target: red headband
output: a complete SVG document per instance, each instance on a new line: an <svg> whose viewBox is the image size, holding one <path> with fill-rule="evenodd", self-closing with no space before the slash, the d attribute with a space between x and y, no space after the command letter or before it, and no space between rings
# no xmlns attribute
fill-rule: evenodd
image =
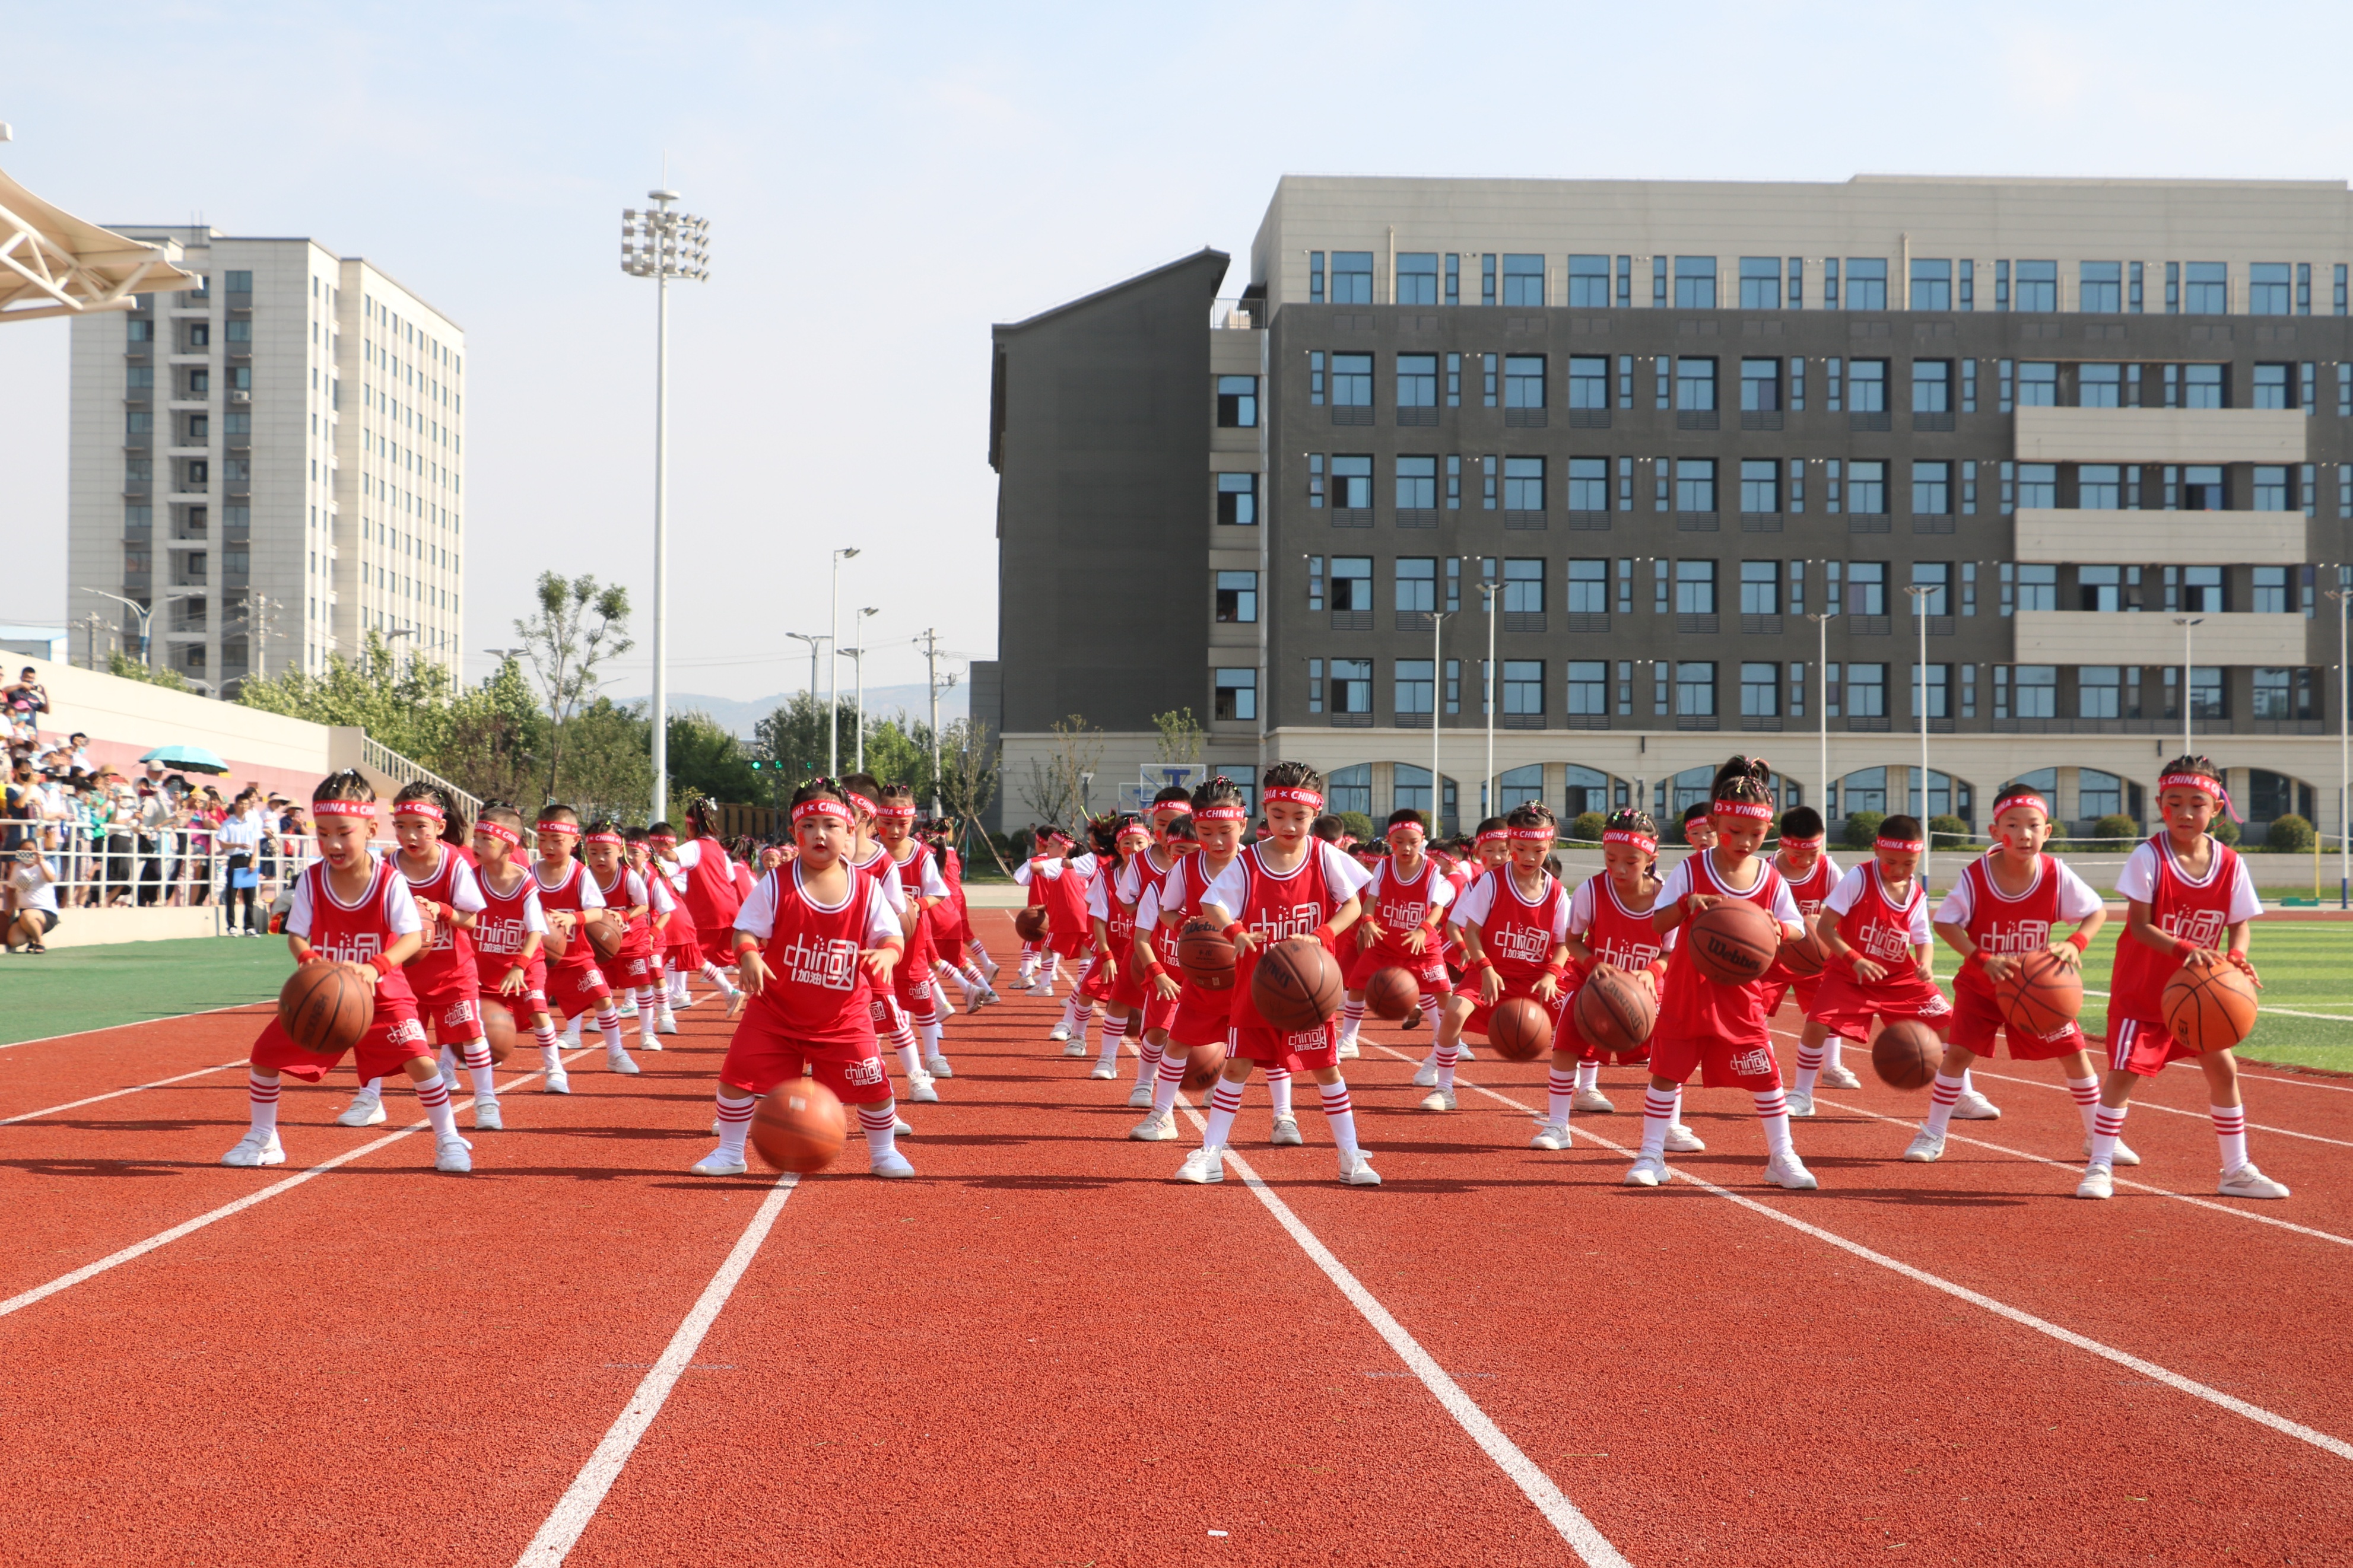
<svg viewBox="0 0 2353 1568"><path fill-rule="evenodd" d="M1825 835L1817 835L1802 837L1790 836L1785 833L1779 841L1783 847L1797 847L1820 846L1825 840Z"/></svg>
<svg viewBox="0 0 2353 1568"><path fill-rule="evenodd" d="M1711 815L1721 814L1769 822L1773 815L1773 808L1768 804L1717 799L1711 804Z"/></svg>
<svg viewBox="0 0 2353 1568"><path fill-rule="evenodd" d="M314 817L338 816L364 819L373 822L376 815L375 803L346 800L314 801L311 810Z"/></svg>
<svg viewBox="0 0 2353 1568"><path fill-rule="evenodd" d="M606 844L620 847L624 843L622 837L617 833L602 832L585 835L584 844Z"/></svg>
<svg viewBox="0 0 2353 1568"><path fill-rule="evenodd" d="M2171 787L2188 787L2202 790L2220 804L2228 799L2227 792L2221 781L2211 775L2193 772L2168 773L2161 777L2158 786L2160 791Z"/></svg>
<svg viewBox="0 0 2353 1568"><path fill-rule="evenodd" d="M852 791L848 793L848 801L854 809L869 816L878 816L878 808L874 801L860 793Z"/></svg>
<svg viewBox="0 0 2353 1568"><path fill-rule="evenodd" d="M1475 845L1483 845L1491 843L1507 843L1510 836L1506 830L1497 829L1478 834L1474 841Z"/></svg>
<svg viewBox="0 0 2353 1568"><path fill-rule="evenodd" d="M647 843L675 847L678 841L674 833L648 833Z"/></svg>
<svg viewBox="0 0 2353 1568"><path fill-rule="evenodd" d="M1149 843L1152 836L1150 830L1140 824L1130 824L1120 829L1117 835L1117 839L1123 841L1132 838L1140 839Z"/></svg>
<svg viewBox="0 0 2353 1568"><path fill-rule="evenodd" d="M1617 843L1631 845L1647 853L1655 852L1656 841L1653 837L1629 829L1605 829L1603 836L1604 844Z"/></svg>
<svg viewBox="0 0 2353 1568"><path fill-rule="evenodd" d="M1508 829L1508 838L1514 842L1552 842L1556 836L1554 828L1546 826L1532 827L1515 827Z"/></svg>
<svg viewBox="0 0 2353 1568"><path fill-rule="evenodd" d="M902 819L912 821L916 815L916 806L911 802L903 805L883 805L876 807L874 814L878 816L895 820Z"/></svg>
<svg viewBox="0 0 2353 1568"><path fill-rule="evenodd" d="M405 816L415 816L438 821L446 821L445 814L439 805L420 798L396 803L393 808L393 815L396 818Z"/></svg>
<svg viewBox="0 0 2353 1568"><path fill-rule="evenodd" d="M1192 813L1197 822L1243 821L1247 819L1248 812L1241 805L1223 805L1201 808Z"/></svg>
<svg viewBox="0 0 2353 1568"><path fill-rule="evenodd" d="M1324 804L1324 797L1320 792L1302 786L1268 786L1263 789L1261 798L1264 803L1284 802L1303 805L1319 811Z"/></svg>
<svg viewBox="0 0 2353 1568"><path fill-rule="evenodd" d="M796 825L805 818L813 816L822 816L854 826L854 816L850 807L841 802L829 797L817 797L792 807L791 821Z"/></svg>
<svg viewBox="0 0 2353 1568"><path fill-rule="evenodd" d="M477 836L487 837L512 847L520 847L521 837L517 830L499 822L490 821L477 821L473 830Z"/></svg>
<svg viewBox="0 0 2353 1568"><path fill-rule="evenodd" d="M1414 822L1407 822L1393 825L1388 828L1385 837L1392 838L1401 836L1411 837L1422 837L1426 834L1420 824Z"/></svg>
<svg viewBox="0 0 2353 1568"><path fill-rule="evenodd" d="M576 823L569 823L554 819L543 819L534 823L534 832L578 837L583 830Z"/></svg>
<svg viewBox="0 0 2353 1568"><path fill-rule="evenodd" d="M1998 819L2006 810L2018 805L2029 805L2040 811L2048 818L2052 815L2048 803L2035 791L2021 790L2001 795L1995 803L1991 819Z"/></svg>
<svg viewBox="0 0 2353 1568"><path fill-rule="evenodd" d="M1924 840L1918 839L1897 838L1883 836L1875 838L1875 848L1898 853L1922 853L1926 847Z"/></svg>

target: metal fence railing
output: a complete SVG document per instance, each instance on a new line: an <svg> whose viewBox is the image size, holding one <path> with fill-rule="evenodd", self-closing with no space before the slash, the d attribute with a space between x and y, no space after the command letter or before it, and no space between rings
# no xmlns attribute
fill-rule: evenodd
<svg viewBox="0 0 2353 1568"><path fill-rule="evenodd" d="M239 858L207 826L142 830L134 826L95 829L83 822L39 824L37 843L59 872L55 892L60 910L90 907L186 907L244 903L237 871L252 872L255 909L263 912L294 876L318 858L314 837L267 833L258 853ZM33 824L11 824L12 837L35 843Z"/></svg>

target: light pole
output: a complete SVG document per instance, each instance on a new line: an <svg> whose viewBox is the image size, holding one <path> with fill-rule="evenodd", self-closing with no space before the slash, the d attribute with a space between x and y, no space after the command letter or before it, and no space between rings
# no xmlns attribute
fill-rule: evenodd
<svg viewBox="0 0 2353 1568"><path fill-rule="evenodd" d="M1821 613L1810 613L1805 617L1816 623L1818 629L1817 679L1818 682L1817 709L1820 756L1819 788L1820 795L1817 808L1822 813L1826 824L1829 818L1830 784L1827 737L1827 624L1834 616L1828 611Z"/></svg>
<svg viewBox="0 0 2353 1568"><path fill-rule="evenodd" d="M811 659L811 671L808 689L808 693L813 703L815 698L820 645L827 640L824 635L786 632L785 636L793 640L800 640L808 645Z"/></svg>
<svg viewBox="0 0 2353 1568"><path fill-rule="evenodd" d="M2183 731L2183 750L2185 756L2193 751L2191 710L2192 655L2192 628L2202 623L2203 616L2175 616L2174 624L2182 627L2184 632L2184 663L2181 669L2180 699Z"/></svg>
<svg viewBox="0 0 2353 1568"><path fill-rule="evenodd" d="M153 668L149 634L150 622L153 612L153 607L142 607L135 601L108 591L84 587L81 591L114 601L130 609L138 619L141 660L150 668Z"/></svg>
<svg viewBox="0 0 2353 1568"><path fill-rule="evenodd" d="M1442 666L1442 627L1444 620L1453 612L1433 611L1431 616L1433 641L1433 679L1431 720L1432 738L1430 775L1431 801L1430 811L1430 837L1434 841L1443 834L1440 808L1442 799L1440 767L1443 670Z"/></svg>
<svg viewBox="0 0 2353 1568"><path fill-rule="evenodd" d="M1082 821L1092 822L1091 788L1095 773L1090 769L1080 772L1079 777L1082 788Z"/></svg>
<svg viewBox="0 0 2353 1568"><path fill-rule="evenodd" d="M830 630L828 639L835 653L828 664L828 776L839 776L839 747L838 660L842 655L839 640L839 579L840 563L846 560L854 558L860 552L857 547L843 547L832 551Z"/></svg>
<svg viewBox="0 0 2353 1568"><path fill-rule="evenodd" d="M2339 664L2340 792L2340 908L2353 908L2353 833L2348 833L2348 808L2353 805L2353 701L2348 701L2348 680L2353 678L2348 664L2348 616L2353 616L2353 587L2325 591L2339 606Z"/></svg>
<svg viewBox="0 0 2353 1568"><path fill-rule="evenodd" d="M1485 777L1482 785L1482 816L1501 816L1494 765L1494 732L1498 672L1495 659L1497 620L1495 598L1498 584L1482 581L1480 587L1489 628L1488 648L1483 678L1485 732Z"/></svg>
<svg viewBox="0 0 2353 1568"><path fill-rule="evenodd" d="M1928 596L1940 590L1935 585L1912 584L1905 588L1914 602L1914 616L1918 627L1918 657L1915 700L1919 724L1921 816L1923 830L1923 851L1918 871L1923 887L1928 885L1930 860L1933 849L1933 833L1926 826L1932 816L1929 756L1928 671L1926 654Z"/></svg>
<svg viewBox="0 0 2353 1568"><path fill-rule="evenodd" d="M669 409L667 368L668 284L670 279L708 280L708 220L673 209L680 195L665 188L649 192L653 209L624 209L621 267L628 276L653 279L657 284L657 370L654 494L653 633L651 719L652 816L658 821L667 816L667 459Z"/></svg>
<svg viewBox="0 0 2353 1568"><path fill-rule="evenodd" d="M860 629L857 647L842 651L843 656L852 658L856 663L854 715L857 738L855 752L856 764L854 771L863 773L863 656L866 651L862 640L862 626L865 619L880 613L880 607L865 607L857 611L854 625Z"/></svg>

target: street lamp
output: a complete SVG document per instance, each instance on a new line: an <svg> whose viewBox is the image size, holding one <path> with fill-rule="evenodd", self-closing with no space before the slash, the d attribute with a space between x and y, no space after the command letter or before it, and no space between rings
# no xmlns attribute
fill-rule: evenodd
<svg viewBox="0 0 2353 1568"><path fill-rule="evenodd" d="M860 629L856 647L842 651L844 656L854 658L856 669L854 717L857 737L855 752L856 763L854 771L863 773L863 656L865 651ZM880 606L860 608L856 614L854 626L861 628L865 619L880 613Z"/></svg>
<svg viewBox="0 0 2353 1568"><path fill-rule="evenodd" d="M2184 632L2184 661L2181 670L2180 698L2183 730L2183 750L2185 756L2193 751L2191 710L2192 655L2192 628L2202 623L2204 616L2175 616L2172 623L2182 627Z"/></svg>
<svg viewBox="0 0 2353 1568"><path fill-rule="evenodd" d="M808 689L808 694L813 704L815 696L819 652L819 646L827 640L823 635L788 632L785 636L791 639L803 641L808 645L811 659L811 671Z"/></svg>
<svg viewBox="0 0 2353 1568"><path fill-rule="evenodd" d="M1496 636L1498 616L1495 600L1498 584L1483 581L1479 584L1489 628L1487 657L1482 681L1485 712L1485 778L1482 784L1482 816L1501 816L1494 765L1494 731L1497 691Z"/></svg>
<svg viewBox="0 0 2353 1568"><path fill-rule="evenodd" d="M835 651L834 658L828 663L828 776L839 776L838 727L839 723L838 687L838 658L842 656L839 639L839 575L841 563L860 553L857 547L844 547L832 551L831 583L831 621L828 639Z"/></svg>
<svg viewBox="0 0 2353 1568"><path fill-rule="evenodd" d="M1091 785L1095 773L1092 770L1082 770L1079 775L1082 790L1082 809L1083 820L1092 821L1091 798Z"/></svg>
<svg viewBox="0 0 2353 1568"><path fill-rule="evenodd" d="M1815 623L1818 628L1818 649L1817 670L1818 685L1817 706L1820 755L1820 768L1818 787L1820 792L1819 805L1826 823L1829 817L1830 788L1827 736L1827 625L1833 616L1831 612L1807 614L1806 618Z"/></svg>
<svg viewBox="0 0 2353 1568"><path fill-rule="evenodd" d="M114 601L130 609L138 618L141 660L153 669L152 653L149 637L149 626L153 611L152 606L142 606L135 601L108 591L84 587L80 591Z"/></svg>
<svg viewBox="0 0 2353 1568"><path fill-rule="evenodd" d="M2324 591L2339 606L2339 679L2338 696L2340 739L2340 908L2353 908L2353 830L2348 830L2348 807L2353 807L2353 701L2348 701L2348 618L2353 616L2353 587Z"/></svg>
<svg viewBox="0 0 2353 1568"><path fill-rule="evenodd" d="M1943 591L1939 585L1912 584L1905 588L1914 602L1914 616L1918 627L1918 657L1915 700L1919 724L1921 816L1923 830L1923 850L1918 873L1923 886L1927 886L1934 834L1926 828L1931 814L1929 756L1928 674L1926 649L1928 598L1931 594Z"/></svg>
<svg viewBox="0 0 2353 1568"><path fill-rule="evenodd" d="M657 821L667 816L667 458L669 411L667 375L668 282L673 279L700 281L709 279L708 220L673 209L680 194L665 188L649 192L653 209L624 209L621 267L627 276L653 279L657 284L657 372L654 521L655 539L651 718L652 815Z"/></svg>

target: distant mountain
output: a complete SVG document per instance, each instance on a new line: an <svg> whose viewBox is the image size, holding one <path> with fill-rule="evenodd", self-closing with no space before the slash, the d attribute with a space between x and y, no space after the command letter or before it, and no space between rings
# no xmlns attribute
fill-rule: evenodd
<svg viewBox="0 0 2353 1568"><path fill-rule="evenodd" d="M782 693L750 701L680 692L670 694L669 704L673 712L698 710L707 713L735 736L751 739L757 722L776 708L788 702L795 693ZM927 689L920 684L871 688L864 695L868 713L880 719L902 710L915 720L927 720L929 712ZM968 715L968 689L961 682L941 694L941 720L944 724ZM840 695L844 707L849 706L854 691L846 686Z"/></svg>

